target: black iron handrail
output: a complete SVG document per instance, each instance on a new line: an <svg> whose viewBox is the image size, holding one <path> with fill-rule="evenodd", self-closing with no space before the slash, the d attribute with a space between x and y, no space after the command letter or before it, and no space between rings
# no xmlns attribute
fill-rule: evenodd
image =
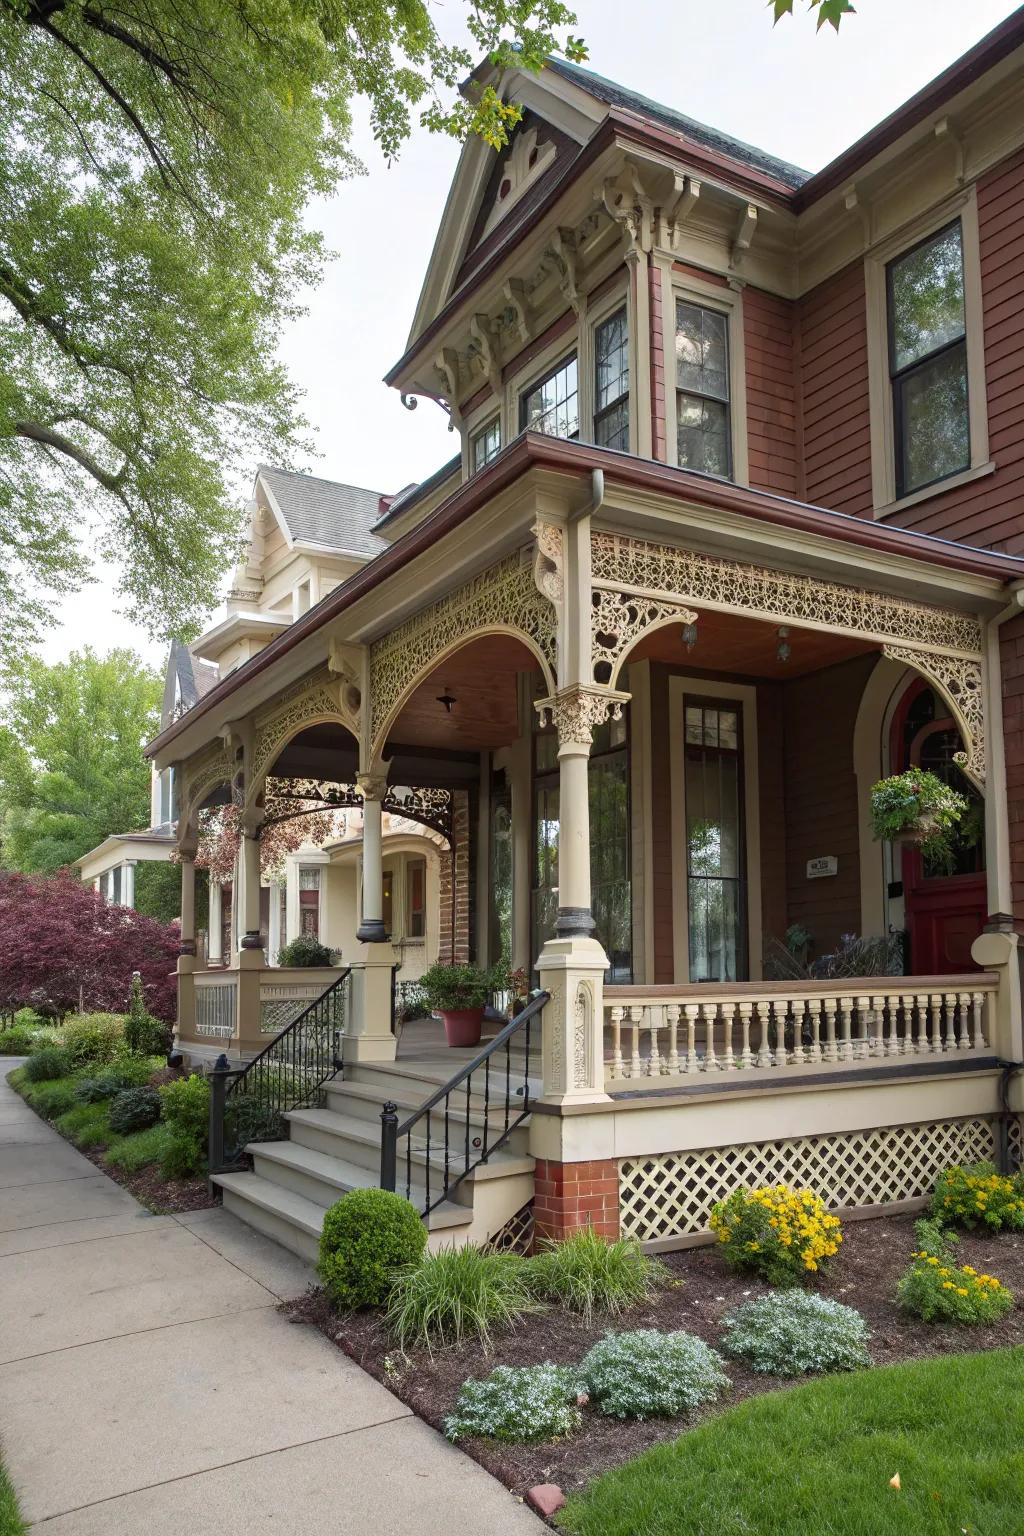
<svg viewBox="0 0 1024 1536"><path fill-rule="evenodd" d="M345 968L340 975L245 1066L233 1068L222 1053L209 1075L211 1088L208 1155L210 1173L223 1172L238 1165L249 1142L282 1139L286 1133L285 1112L315 1105L321 1085L343 1069L343 1039L350 968Z"/></svg>
<svg viewBox="0 0 1024 1536"><path fill-rule="evenodd" d="M385 1102L381 1112L381 1189L398 1190L399 1142L404 1137L404 1194L411 1200L413 1159L412 1131L425 1120L424 1165L425 1201L421 1209L424 1216L447 1199L469 1174L499 1149L530 1112L529 1075L531 1026L551 997L546 991L532 995L524 1008L470 1061L400 1125L395 1103ZM431 1115L443 1104L443 1141L434 1147L434 1156L443 1155L441 1189L431 1198ZM452 1097L465 1085L464 1107L465 1123L454 1167L450 1128ZM474 1134L471 1128L473 1076L482 1072L482 1104L476 1112L482 1117L482 1134ZM513 1075L512 1039L522 1034L524 1053L521 1071ZM504 1049L504 1084L498 1067L496 1084L492 1082L491 1059ZM495 1136L490 1136L492 1112L499 1114ZM513 1113L513 1100L522 1099L517 1112ZM497 1111L491 1108L496 1099ZM512 1086L521 1077L519 1086Z"/></svg>

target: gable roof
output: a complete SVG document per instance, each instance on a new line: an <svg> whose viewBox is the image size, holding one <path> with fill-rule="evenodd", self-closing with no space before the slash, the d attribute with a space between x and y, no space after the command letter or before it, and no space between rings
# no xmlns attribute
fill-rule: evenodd
<svg viewBox="0 0 1024 1536"><path fill-rule="evenodd" d="M262 464L257 472L293 542L306 543L371 558L386 546L371 530L379 515L380 492Z"/></svg>
<svg viewBox="0 0 1024 1536"><path fill-rule="evenodd" d="M611 81L601 75L561 58L551 57L545 66L609 106L632 112L667 126L706 148L762 171L795 190L809 180L812 173L687 116L642 94Z"/></svg>
<svg viewBox="0 0 1024 1536"><path fill-rule="evenodd" d="M194 656L188 646L177 640L172 640L166 668L162 709L162 720L165 725L180 714L194 707L219 681L219 668Z"/></svg>

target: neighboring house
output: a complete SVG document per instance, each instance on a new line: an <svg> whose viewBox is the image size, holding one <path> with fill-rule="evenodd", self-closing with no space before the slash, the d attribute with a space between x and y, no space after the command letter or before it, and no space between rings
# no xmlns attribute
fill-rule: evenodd
<svg viewBox="0 0 1024 1536"><path fill-rule="evenodd" d="M234 573L224 616L190 646L171 643L161 713L161 731L183 718L222 679L256 655L309 609L368 562L385 544L370 530L382 513L379 493L263 465L257 474L251 501L245 560ZM261 886L259 930L268 965L274 966L282 946L300 934L313 935L344 958L352 951L358 921L358 870L361 847L361 801L354 801L336 813L331 837L324 843L305 843L287 855L279 877ZM440 889L447 845L442 831L403 818L395 806L385 832L384 888L399 980L411 983L439 952ZM147 830L113 835L75 863L82 877L113 902L134 906L137 862L170 859L177 845L178 786L173 764L152 772L151 824ZM234 881L211 885L209 929L199 935L201 953L214 965L237 961L240 936L235 919Z"/></svg>
<svg viewBox="0 0 1024 1536"><path fill-rule="evenodd" d="M379 553L298 616L149 745L154 764L179 775L184 889L201 808L232 793L245 816L239 965L229 978L180 960L179 1040L192 1055L251 1057L261 1044L258 860L261 797L269 779L323 776L362 795L361 921L351 959L342 1078L325 1086L326 1105L291 1115L291 1141L258 1150L254 1172L219 1177L229 1203L279 1238L313 1252L322 1207L350 1184L395 1176L449 1236L492 1237L514 1217L555 1236L586 1220L666 1245L706 1238L709 1207L738 1181L790 1177L849 1209L923 1197L943 1164L1020 1150L1021 1078L1007 1082L999 1063L1023 1060L1017 937L1024 923L1024 519L1024 14L1019 12L895 113L814 176L574 65L476 76L526 107L506 153L467 143L449 196L405 351L386 382L449 411L461 452L427 481L380 502ZM450 795L453 881L440 923L456 958L513 958L550 994L529 1046L522 1030L492 1063L498 1083L454 1082L468 1057L433 1049L427 1026L391 1031L381 829L386 809L412 792ZM970 796L972 829L948 871L871 837L869 789L881 775L909 766L931 767ZM853 933L876 941L871 975L774 980L770 957L794 927L820 959ZM443 1099L378 1163L377 1116L385 1099L411 1112L441 1085ZM533 1112L503 1140L511 1104Z"/></svg>

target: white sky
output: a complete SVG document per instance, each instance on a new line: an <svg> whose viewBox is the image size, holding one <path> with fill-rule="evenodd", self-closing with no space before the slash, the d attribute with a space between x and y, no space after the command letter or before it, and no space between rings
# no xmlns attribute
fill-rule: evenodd
<svg viewBox="0 0 1024 1536"><path fill-rule="evenodd" d="M817 170L954 60L1015 8L1000 0L857 0L857 14L846 17L838 36L829 27L818 33L799 0L798 14L773 28L765 0L593 0L575 0L592 69L809 170ZM456 451L443 412L426 400L411 414L379 380L401 354L458 153L458 145L418 130L396 166L388 167L373 142L361 113L352 147L366 164L367 175L344 184L331 202L314 206L310 216L338 254L319 289L308 297L309 313L281 337L281 357L303 390L320 457L306 466L314 473L389 492L429 474ZM154 664L162 665L165 650L120 616L111 572L101 572L101 580L64 604L61 624L46 637L42 652L52 662L80 645L132 645ZM464 0L449 0L436 10L444 31L463 14Z"/></svg>

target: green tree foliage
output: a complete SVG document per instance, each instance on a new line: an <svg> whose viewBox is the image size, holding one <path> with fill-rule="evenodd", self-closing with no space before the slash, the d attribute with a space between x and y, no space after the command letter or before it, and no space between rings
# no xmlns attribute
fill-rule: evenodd
<svg viewBox="0 0 1024 1536"><path fill-rule="evenodd" d="M156 635L186 634L209 607L237 549L238 519L229 489L259 456L289 463L302 448L296 393L274 360L278 334L297 311L297 292L318 279L325 254L319 236L303 227L308 200L327 194L356 167L347 146L352 96L367 96L374 131L387 156L397 153L416 115L430 129L503 143L519 112L489 89L460 96L455 87L476 60L440 39L426 0L188 0L121 0L0 0L0 450L0 614L9 644L15 615L23 637L46 618L46 595L73 590L89 573L75 534L89 521L91 547L118 562L128 610ZM582 58L580 42L558 37L575 19L560 0L477 0L465 18L472 44L497 62L538 68L553 50Z"/></svg>
<svg viewBox="0 0 1024 1536"><path fill-rule="evenodd" d="M809 10L816 11L818 31L827 23L838 31L843 15L856 13L851 0L807 0ZM776 24L784 15L792 15L794 8L794 0L769 0L773 13L773 17Z"/></svg>
<svg viewBox="0 0 1024 1536"><path fill-rule="evenodd" d="M6 867L28 872L51 872L63 867L113 833L142 828L149 824L150 771L140 749L158 730L162 682L129 650L113 650L104 658L86 648L54 666L30 656L18 667L0 714L0 861Z"/></svg>

